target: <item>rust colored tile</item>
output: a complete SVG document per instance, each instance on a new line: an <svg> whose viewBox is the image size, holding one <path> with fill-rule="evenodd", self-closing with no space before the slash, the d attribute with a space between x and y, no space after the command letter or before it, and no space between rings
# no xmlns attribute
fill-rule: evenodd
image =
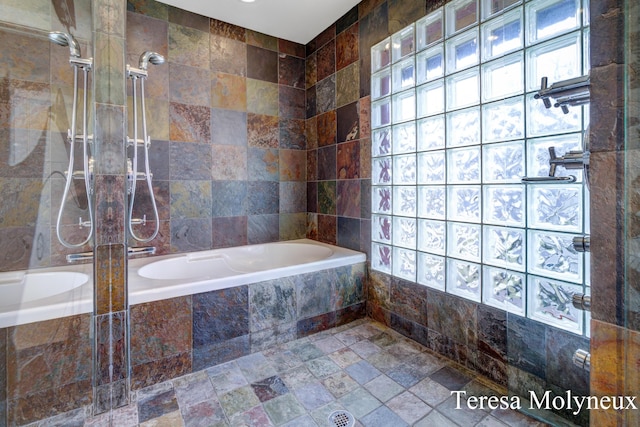
<svg viewBox="0 0 640 427"><path fill-rule="evenodd" d="M317 153L317 149L307 150L307 181L317 181L318 177Z"/></svg>
<svg viewBox="0 0 640 427"><path fill-rule="evenodd" d="M211 107L239 111L246 111L247 103L247 89L245 77L222 73L212 73L211 78Z"/></svg>
<svg viewBox="0 0 640 427"><path fill-rule="evenodd" d="M209 143L211 138L210 129L210 120L211 116L210 107L192 106L176 103L170 103L170 137L171 141L193 142Z"/></svg>
<svg viewBox="0 0 640 427"><path fill-rule="evenodd" d="M623 183L619 181L617 174L618 166L624 163L623 154L614 152L596 152L591 154L590 170L591 192L591 223L599 225L591 230L591 238L594 246L607 253L623 253L623 234L618 232L623 226L617 219L625 215L620 215L617 201L622 199ZM623 256L617 260L594 258L592 262L592 293L599 296L593 299L592 312L592 318L615 324L621 323L621 315L618 305L618 299L623 297L619 295L618 282L618 277L624 274Z"/></svg>
<svg viewBox="0 0 640 427"><path fill-rule="evenodd" d="M371 179L371 142L370 138L365 138L360 140L360 178L365 179Z"/></svg>
<svg viewBox="0 0 640 427"><path fill-rule="evenodd" d="M358 22L336 36L336 69L339 70L356 61L359 59L359 27Z"/></svg>
<svg viewBox="0 0 640 427"><path fill-rule="evenodd" d="M124 310L126 299L125 279L126 271L126 254L124 245L120 244L118 245L101 245L96 248L96 282L94 288L95 293L94 297L97 315Z"/></svg>
<svg viewBox="0 0 640 427"><path fill-rule="evenodd" d="M192 308L190 296L186 296L130 306L131 328L131 359L132 365L139 365L177 355L191 350L192 340Z"/></svg>
<svg viewBox="0 0 640 427"><path fill-rule="evenodd" d="M318 81L317 76L317 56L315 52L307 57L305 63L305 83L307 89L315 85Z"/></svg>
<svg viewBox="0 0 640 427"><path fill-rule="evenodd" d="M389 33L392 34L404 28L422 17L426 15L426 2L418 2L411 0L388 0L389 16Z"/></svg>
<svg viewBox="0 0 640 427"><path fill-rule="evenodd" d="M302 150L280 149L279 151L280 157L279 161L280 167L280 175L281 181L306 181L306 151Z"/></svg>
<svg viewBox="0 0 640 427"><path fill-rule="evenodd" d="M321 48L322 47L328 42L334 39L336 34L336 28L335 24L333 24L326 29L321 33L314 39L316 44L317 48Z"/></svg>
<svg viewBox="0 0 640 427"><path fill-rule="evenodd" d="M318 140L317 117L313 117L306 120L305 127L305 134L307 146L307 149L314 149L318 147Z"/></svg>
<svg viewBox="0 0 640 427"><path fill-rule="evenodd" d="M92 400L92 387L90 378L82 381L50 389L37 391L27 396L14 398L9 398L7 404L7 417L10 425L24 425L89 405Z"/></svg>
<svg viewBox="0 0 640 427"><path fill-rule="evenodd" d="M90 331L91 315L84 314L22 325L8 328L7 367L6 366L7 395L11 399L47 391L91 379L91 359L92 347Z"/></svg>
<svg viewBox="0 0 640 427"><path fill-rule="evenodd" d="M589 421L590 425L594 426L603 427L620 427L633 424L626 424L624 418L624 414L617 411L612 408L607 410L599 409L595 409L590 411L589 415L590 415Z"/></svg>
<svg viewBox="0 0 640 427"><path fill-rule="evenodd" d="M596 396L619 395L623 393L624 369L624 365L619 362L624 359L624 330L614 325L596 320L591 320L591 366L590 379L591 393Z"/></svg>
<svg viewBox="0 0 640 427"><path fill-rule="evenodd" d="M192 372L191 351L142 364L132 366L131 390L136 390L188 374Z"/></svg>
<svg viewBox="0 0 640 427"><path fill-rule="evenodd" d="M278 39L272 36L262 33L247 29L246 33L247 37L247 44L267 49L274 51L278 51Z"/></svg>
<svg viewBox="0 0 640 427"><path fill-rule="evenodd" d="M336 98L335 102L337 106L342 106L359 100L360 74L358 61L340 70L336 74L336 90L335 88Z"/></svg>
<svg viewBox="0 0 640 427"><path fill-rule="evenodd" d="M306 88L304 79L305 79L306 66L304 59L282 54L280 54L278 66L279 68L279 73L278 80L279 84L291 86L302 89L302 88Z"/></svg>
<svg viewBox="0 0 640 427"><path fill-rule="evenodd" d="M248 144L250 147L271 148L279 148L279 130L278 117L274 116L249 113L247 115L247 132Z"/></svg>
<svg viewBox="0 0 640 427"><path fill-rule="evenodd" d="M316 87L317 86L312 86L306 90L306 117L313 118L317 113Z"/></svg>
<svg viewBox="0 0 640 427"><path fill-rule="evenodd" d="M175 7L169 7L169 22L198 29L199 31L208 32L210 27L210 18L188 11Z"/></svg>
<svg viewBox="0 0 640 427"><path fill-rule="evenodd" d="M611 151L617 151L623 149L624 141L624 130L623 117L619 113L624 107L624 82L625 65L612 63L606 65L592 68L590 72L591 80L590 101L590 152ZM606 57L614 50L607 48L602 56ZM609 44L613 40L607 40L604 44ZM639 148L636 146L628 148ZM598 52L594 48L594 53Z"/></svg>
<svg viewBox="0 0 640 427"><path fill-rule="evenodd" d="M331 145L336 143L337 133L337 114L335 110L333 110L322 114L317 117L317 124L318 146L321 147Z"/></svg>
<svg viewBox="0 0 640 427"><path fill-rule="evenodd" d="M336 47L335 40L331 40L331 41L320 48L316 53L317 57L317 80L320 81L333 74L336 72Z"/></svg>
<svg viewBox="0 0 640 427"><path fill-rule="evenodd" d="M307 227L306 234L307 238L315 240L318 240L318 224L317 217L318 217L317 213L308 213L307 216Z"/></svg>
<svg viewBox="0 0 640 427"><path fill-rule="evenodd" d="M357 109L357 103L354 102L343 106L337 109L337 143L356 140L360 138L359 127L359 115Z"/></svg>
<svg viewBox="0 0 640 427"><path fill-rule="evenodd" d="M247 46L244 42L217 35L210 35L210 70L213 72L219 72L231 74L239 76L246 76L247 72Z"/></svg>
<svg viewBox="0 0 640 427"><path fill-rule="evenodd" d="M279 117L285 118L300 119L302 120L306 118L305 90L283 85L279 85Z"/></svg>
<svg viewBox="0 0 640 427"><path fill-rule="evenodd" d="M281 118L279 124L279 130L280 148L297 149L306 150L305 129L305 121L301 119L285 119Z"/></svg>
<svg viewBox="0 0 640 427"><path fill-rule="evenodd" d="M336 196L337 194L337 215L354 218L359 218L361 211L361 195L360 191L361 189L359 180L339 180L337 183Z"/></svg>
<svg viewBox="0 0 640 427"><path fill-rule="evenodd" d="M274 51L259 47L248 45L247 48L247 77L258 80L274 83L278 83L278 54Z"/></svg>
<svg viewBox="0 0 640 427"><path fill-rule="evenodd" d="M157 18L166 21L168 18L168 5L151 0L127 0L127 10L133 12Z"/></svg>
<svg viewBox="0 0 640 427"><path fill-rule="evenodd" d="M278 39L278 52L284 53L288 55L292 55L301 58L305 58L306 55L305 46L301 44L286 40L282 39Z"/></svg>
<svg viewBox="0 0 640 427"><path fill-rule="evenodd" d="M102 314L94 317L95 343L95 369L94 376L97 387L110 383L110 374L109 367L110 363L111 345L110 314Z"/></svg>
<svg viewBox="0 0 640 427"><path fill-rule="evenodd" d="M360 127L360 138L371 138L371 116L370 118L371 101L370 96L358 99L358 111Z"/></svg>
<svg viewBox="0 0 640 427"><path fill-rule="evenodd" d="M214 19L211 19L210 22L210 29L209 27L210 34L221 36L242 42L246 42L246 29L242 27Z"/></svg>
<svg viewBox="0 0 640 427"><path fill-rule="evenodd" d="M329 215L318 215L318 241L336 245L337 227L337 220L335 216Z"/></svg>
<svg viewBox="0 0 640 427"><path fill-rule="evenodd" d="M349 142L343 143L337 145L337 179L355 179L360 178L360 163L361 159L360 152L360 141L353 141Z"/></svg>
<svg viewBox="0 0 640 427"><path fill-rule="evenodd" d="M359 12L359 16L362 17L370 13L378 6L384 3L385 3L386 0L362 0L358 5Z"/></svg>

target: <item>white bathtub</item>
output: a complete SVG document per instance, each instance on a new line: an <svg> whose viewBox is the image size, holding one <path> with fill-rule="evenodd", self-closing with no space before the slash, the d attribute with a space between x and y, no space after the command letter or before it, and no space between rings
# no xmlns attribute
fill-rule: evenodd
<svg viewBox="0 0 640 427"><path fill-rule="evenodd" d="M137 304L239 286L277 278L291 276L365 262L366 256L362 253L306 239L238 247L134 259L129 260L129 305ZM90 313L93 308L93 293L91 265L83 264L34 271L30 274L50 272L60 275L45 285L47 291L40 296L31 292L15 292L17 281L24 272L0 273L0 300L5 299L4 303L0 303L0 328L83 313ZM60 276L71 271L87 275L87 282L76 287L67 284L69 277ZM1 287L12 285L14 301L10 301L4 296L10 294ZM74 284L78 284L83 277L76 275ZM51 292L49 286L54 287L62 292Z"/></svg>

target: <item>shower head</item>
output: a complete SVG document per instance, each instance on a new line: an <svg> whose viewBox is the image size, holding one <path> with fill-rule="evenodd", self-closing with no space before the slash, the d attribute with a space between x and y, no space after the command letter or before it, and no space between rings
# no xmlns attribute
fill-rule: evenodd
<svg viewBox="0 0 640 427"><path fill-rule="evenodd" d="M71 34L63 32L55 31L49 32L49 38L52 42L57 44L61 46L69 46L70 52L71 57L81 58L80 47L77 41Z"/></svg>
<svg viewBox="0 0 640 427"><path fill-rule="evenodd" d="M156 65L164 64L165 60L164 56L156 52L146 51L141 56L139 62L139 69L146 71L148 67L148 63Z"/></svg>

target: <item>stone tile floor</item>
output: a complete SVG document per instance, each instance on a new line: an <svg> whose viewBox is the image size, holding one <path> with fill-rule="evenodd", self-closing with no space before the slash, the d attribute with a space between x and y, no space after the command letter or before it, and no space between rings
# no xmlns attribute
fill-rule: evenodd
<svg viewBox="0 0 640 427"><path fill-rule="evenodd" d="M348 410L356 419L355 426L372 427L432 426L437 427L457 426L470 427L542 426L546 425L515 411L467 409L464 402L458 410L452 390L466 390L469 394L482 395L499 394L480 378L431 353L423 347L379 323L365 319L317 334L137 391L134 404L97 417L84 420L84 426L164 426L168 427L231 426L285 426L289 427L332 426L327 417L336 410Z"/></svg>

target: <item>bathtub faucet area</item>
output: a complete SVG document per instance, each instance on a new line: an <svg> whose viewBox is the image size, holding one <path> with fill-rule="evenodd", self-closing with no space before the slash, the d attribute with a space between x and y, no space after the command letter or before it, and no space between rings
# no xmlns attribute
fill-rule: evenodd
<svg viewBox="0 0 640 427"><path fill-rule="evenodd" d="M128 256L149 255L154 255L156 252L156 247L152 246L145 247L128 247ZM93 259L93 251L88 251L80 253L72 254L68 254L66 257L67 262L70 263L81 261L89 260Z"/></svg>

